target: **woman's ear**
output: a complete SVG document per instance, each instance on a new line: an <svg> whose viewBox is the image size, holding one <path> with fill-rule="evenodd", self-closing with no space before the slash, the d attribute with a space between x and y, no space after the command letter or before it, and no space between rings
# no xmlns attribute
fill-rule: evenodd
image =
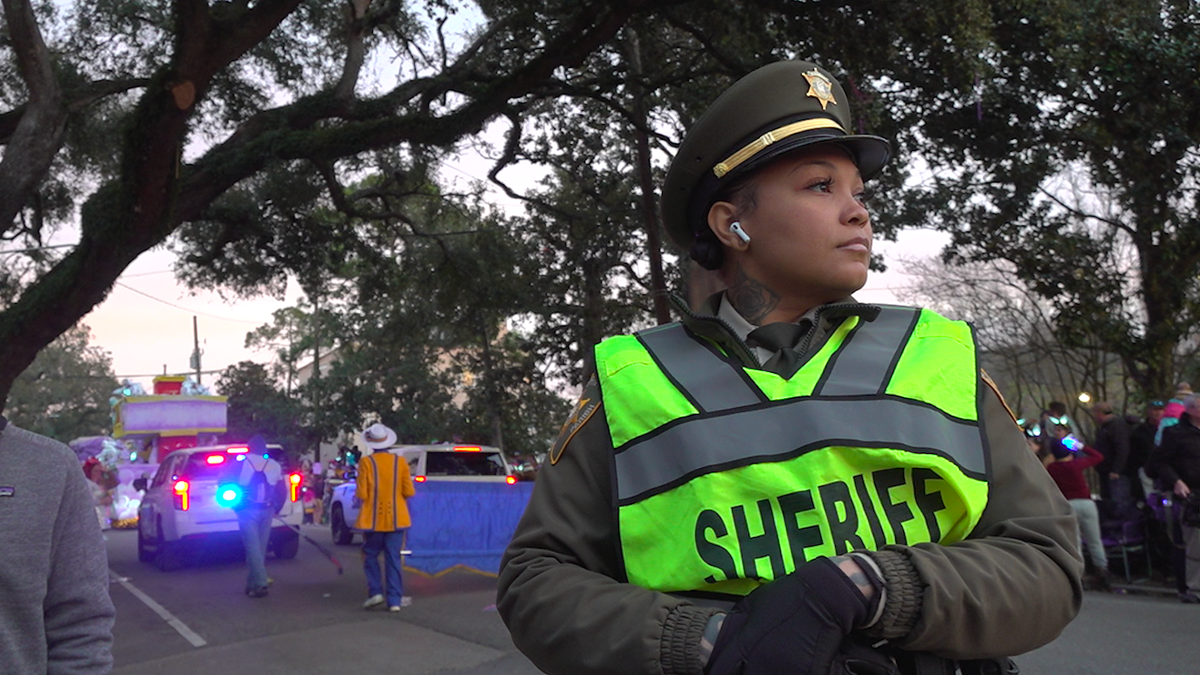
<svg viewBox="0 0 1200 675"><path fill-rule="evenodd" d="M707 222L710 229L725 248L737 250L745 250L749 244L749 238L741 227L733 227L738 224L735 206L731 202L718 201L713 204L709 211Z"/></svg>

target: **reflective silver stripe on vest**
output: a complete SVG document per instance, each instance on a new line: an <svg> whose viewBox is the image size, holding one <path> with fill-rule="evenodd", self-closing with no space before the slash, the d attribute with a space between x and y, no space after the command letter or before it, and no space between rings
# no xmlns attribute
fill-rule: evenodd
<svg viewBox="0 0 1200 675"><path fill-rule="evenodd" d="M835 355L814 395L829 396L874 395L883 392L893 372L893 366L898 359L919 316L920 310L916 308L889 307L882 310L875 320L869 323L861 323Z"/></svg>
<svg viewBox="0 0 1200 675"><path fill-rule="evenodd" d="M662 492L697 476L745 464L788 459L810 449L832 446L891 448L936 454L954 462L967 473L980 477L986 475L985 453L978 424L957 419L925 405L890 398L852 399L799 398L724 415L684 417L679 423L643 437L615 455L619 501L624 504Z"/></svg>
<svg viewBox="0 0 1200 675"><path fill-rule="evenodd" d="M637 337L659 364L664 372L701 408L701 412L711 412L758 404L762 400L754 389L728 364L687 333L681 324L668 324L637 333Z"/></svg>

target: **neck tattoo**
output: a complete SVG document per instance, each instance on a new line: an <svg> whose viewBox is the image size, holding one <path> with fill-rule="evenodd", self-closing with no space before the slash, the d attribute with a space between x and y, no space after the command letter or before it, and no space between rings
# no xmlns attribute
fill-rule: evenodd
<svg viewBox="0 0 1200 675"><path fill-rule="evenodd" d="M735 277L728 291L729 300L733 306L747 321L756 325L777 307L780 299L779 295L762 283L748 277L740 266L735 270Z"/></svg>

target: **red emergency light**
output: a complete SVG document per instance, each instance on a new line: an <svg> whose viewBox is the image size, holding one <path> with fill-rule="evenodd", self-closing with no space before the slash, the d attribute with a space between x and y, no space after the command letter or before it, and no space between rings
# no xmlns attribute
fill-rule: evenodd
<svg viewBox="0 0 1200 675"><path fill-rule="evenodd" d="M190 502L190 484L185 480L178 480L173 484L174 505L176 509L185 511L189 510Z"/></svg>
<svg viewBox="0 0 1200 675"><path fill-rule="evenodd" d="M288 479L289 481L289 498L291 502L295 502L299 500L299 495L302 478L300 474L294 473L289 475Z"/></svg>
<svg viewBox="0 0 1200 675"><path fill-rule="evenodd" d="M226 457L222 455L209 455L204 459L208 465L217 465L222 464L226 461Z"/></svg>
<svg viewBox="0 0 1200 675"><path fill-rule="evenodd" d="M455 446L453 450L460 452L481 452L481 446Z"/></svg>

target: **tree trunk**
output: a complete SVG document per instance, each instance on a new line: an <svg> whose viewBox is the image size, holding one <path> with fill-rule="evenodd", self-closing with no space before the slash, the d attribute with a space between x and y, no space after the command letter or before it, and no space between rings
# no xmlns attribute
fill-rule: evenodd
<svg viewBox="0 0 1200 675"><path fill-rule="evenodd" d="M300 0L264 0L237 20L235 25L214 23L209 16L207 2L176 2L177 35L174 59L156 74L133 114L124 143L121 177L99 189L81 209L81 237L79 245L0 314L0 409L16 377L31 363L39 350L102 302L120 273L143 252L161 243L180 224L173 213L179 173L178 162L196 104L202 99L214 74L264 39L298 5Z"/></svg>
<svg viewBox="0 0 1200 675"><path fill-rule="evenodd" d="M491 430L491 445L500 449L504 449L503 440L502 419L494 360L491 351L489 332L486 327L480 329L481 351L481 357L483 368L483 379L486 400Z"/></svg>
<svg viewBox="0 0 1200 675"><path fill-rule="evenodd" d="M29 92L29 101L12 136L7 143L0 167L0 233L6 233L45 176L62 144L68 113L64 97L54 73L50 55L38 27L31 4L24 0L2 0L9 36L21 75Z"/></svg>
<svg viewBox="0 0 1200 675"><path fill-rule="evenodd" d="M30 364L39 350L101 303L122 271L140 254L163 242L180 224L194 218L232 186L279 159L335 160L372 150L408 143L449 145L467 135L476 133L512 101L557 91L551 81L560 69L575 67L616 34L632 15L684 2L680 0L637 0L580 3L571 19L519 67L494 77L454 111L431 113L425 103L460 89L458 77L474 77L476 72L460 64L450 64L443 76L411 80L376 101L359 102L347 120L347 104L326 92L309 97L294 105L259 113L189 168L178 163L196 105L206 94L212 77L266 38L299 5L301 0L260 0L248 8L242 3L219 3L212 8L202 0L175 0L175 49L168 64L156 71L129 120L119 176L91 195L81 212L81 242L69 255L22 294L18 301L0 312L0 407L17 376ZM217 7L234 14L214 20L210 13ZM411 99L414 109L406 114L403 107ZM333 118L341 124L320 126Z"/></svg>
<svg viewBox="0 0 1200 675"><path fill-rule="evenodd" d="M635 121L632 130L635 142L641 198L640 202L644 228L647 235L647 250L651 281L651 296L655 318L659 325L669 323L671 319L662 260L662 241L650 154L650 145L647 130L648 120L645 90L642 80L642 68L639 39L635 29L627 28L625 42L630 75L628 85L633 98L633 113Z"/></svg>

